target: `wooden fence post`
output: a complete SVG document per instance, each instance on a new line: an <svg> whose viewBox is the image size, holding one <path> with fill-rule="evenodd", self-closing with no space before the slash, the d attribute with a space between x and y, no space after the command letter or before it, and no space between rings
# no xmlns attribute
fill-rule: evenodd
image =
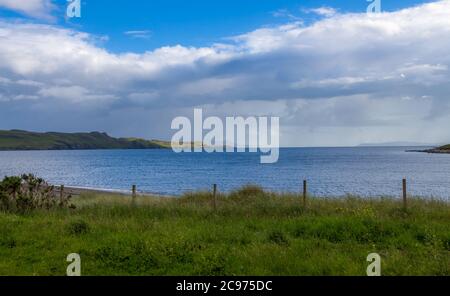
<svg viewBox="0 0 450 296"><path fill-rule="evenodd" d="M306 206L307 194L307 180L303 180L303 205Z"/></svg>
<svg viewBox="0 0 450 296"><path fill-rule="evenodd" d="M404 178L402 183L404 184L402 184L403 190L403 203L404 209L407 209L407 182L406 178Z"/></svg>
<svg viewBox="0 0 450 296"><path fill-rule="evenodd" d="M136 185L132 185L134 186L131 186L131 195L133 198L134 200L136 197Z"/></svg>
<svg viewBox="0 0 450 296"><path fill-rule="evenodd" d="M213 207L214 211L215 211L217 207L216 202L217 188L217 184L213 184Z"/></svg>
<svg viewBox="0 0 450 296"><path fill-rule="evenodd" d="M64 197L64 185L61 185L60 188L60 202L62 202Z"/></svg>

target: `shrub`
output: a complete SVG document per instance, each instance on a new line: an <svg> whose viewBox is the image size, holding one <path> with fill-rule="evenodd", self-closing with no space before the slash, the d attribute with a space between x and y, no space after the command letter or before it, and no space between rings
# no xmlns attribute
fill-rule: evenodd
<svg viewBox="0 0 450 296"><path fill-rule="evenodd" d="M268 196L268 194L266 194L262 188L256 185L250 185L250 184L242 187L232 192L228 195L229 198L234 201L239 203L244 202L255 201L261 198Z"/></svg>
<svg viewBox="0 0 450 296"><path fill-rule="evenodd" d="M268 237L268 241L279 245L285 245L289 244L289 242L284 233L280 231L273 231L269 233Z"/></svg>
<svg viewBox="0 0 450 296"><path fill-rule="evenodd" d="M70 204L71 195L62 195L56 194L54 186L51 186L41 178L38 178L31 174L19 176L5 177L0 183L0 210L16 213L22 213L37 209L44 209L48 210L54 208L71 208L75 206Z"/></svg>
<svg viewBox="0 0 450 296"><path fill-rule="evenodd" d="M76 220L78 221L74 221L68 224L68 232L72 235L80 235L89 232L89 224L82 220Z"/></svg>
<svg viewBox="0 0 450 296"><path fill-rule="evenodd" d="M443 239L443 243L445 250L450 251L450 236L448 237Z"/></svg>
<svg viewBox="0 0 450 296"><path fill-rule="evenodd" d="M237 190L235 193L237 195L246 197L253 196L263 195L264 193L264 191L260 186L248 184Z"/></svg>

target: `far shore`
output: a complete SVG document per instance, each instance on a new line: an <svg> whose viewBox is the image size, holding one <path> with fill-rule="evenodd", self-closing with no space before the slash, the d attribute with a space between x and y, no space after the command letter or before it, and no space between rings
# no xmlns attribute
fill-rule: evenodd
<svg viewBox="0 0 450 296"><path fill-rule="evenodd" d="M450 154L450 150L446 149L431 148L433 149L417 150L406 150L406 152L418 152L422 153L439 154Z"/></svg>

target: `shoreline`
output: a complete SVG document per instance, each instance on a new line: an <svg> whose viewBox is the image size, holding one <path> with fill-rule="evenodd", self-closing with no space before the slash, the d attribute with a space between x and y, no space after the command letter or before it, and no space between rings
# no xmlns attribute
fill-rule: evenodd
<svg viewBox="0 0 450 296"><path fill-rule="evenodd" d="M86 187L76 186L64 186L64 192L69 194L74 197L78 197L85 194L100 195L104 195L122 197L132 197L132 192L130 191L117 189L97 188ZM401 199L400 196L390 195L376 195L370 196L347 194L336 196L321 196L309 195L309 196L317 199L326 198L330 200L338 200L343 199L350 196L357 197L365 200L390 199L392 200ZM153 198L178 198L183 195L170 195L148 192L136 192L136 197ZM450 202L449 197L439 196L419 196L413 195L408 197L413 199L430 200L435 200L446 202ZM276 194L301 195L300 193L290 192L270 192ZM53 185L57 193L61 192L60 191L60 185ZM191 192L195 194L197 192Z"/></svg>
<svg viewBox="0 0 450 296"><path fill-rule="evenodd" d="M64 192L69 194L73 196L79 196L85 194L104 194L120 196L129 197L133 196L131 190L108 189L106 188L95 188L76 186L64 186ZM136 196L141 197L156 197L173 198L177 196L175 196L146 192L136 192ZM60 185L53 185L56 191L59 192L61 187Z"/></svg>
<svg viewBox="0 0 450 296"><path fill-rule="evenodd" d="M425 150L407 150L404 152L418 152L422 153L437 154L450 154L450 150L434 149L427 149Z"/></svg>

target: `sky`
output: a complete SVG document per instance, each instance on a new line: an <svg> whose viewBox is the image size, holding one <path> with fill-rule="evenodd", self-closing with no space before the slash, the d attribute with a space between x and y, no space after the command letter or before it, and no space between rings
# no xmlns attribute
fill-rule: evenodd
<svg viewBox="0 0 450 296"><path fill-rule="evenodd" d="M0 129L21 129L37 131L102 131L118 136L170 139L174 132L170 127L175 116L193 116L193 108L202 108L206 116L280 116L280 142L284 146L350 146L366 143L400 142L443 143L450 142L448 127L450 123L450 1L381 0L381 13L367 15L366 10L370 2L363 0L296 1L288 0L202 1L81 0L81 18L69 18L66 14L67 0L0 0Z"/></svg>

